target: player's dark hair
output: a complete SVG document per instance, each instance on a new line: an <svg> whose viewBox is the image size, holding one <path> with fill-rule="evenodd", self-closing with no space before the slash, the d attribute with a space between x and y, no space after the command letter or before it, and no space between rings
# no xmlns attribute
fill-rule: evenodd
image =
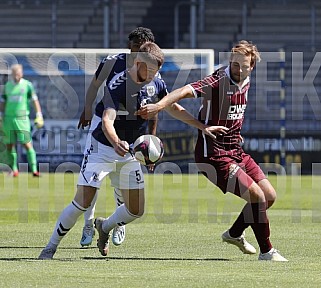
<svg viewBox="0 0 321 288"><path fill-rule="evenodd" d="M157 61L158 67L161 67L164 62L164 54L160 48L156 43L150 42L145 42L140 48L138 53L139 57L140 57L146 61L146 62L151 61Z"/></svg>
<svg viewBox="0 0 321 288"><path fill-rule="evenodd" d="M131 41L135 39L139 40L139 41L143 40L145 42L155 42L155 38L152 32L149 28L142 27L138 27L132 31L128 36L129 41Z"/></svg>

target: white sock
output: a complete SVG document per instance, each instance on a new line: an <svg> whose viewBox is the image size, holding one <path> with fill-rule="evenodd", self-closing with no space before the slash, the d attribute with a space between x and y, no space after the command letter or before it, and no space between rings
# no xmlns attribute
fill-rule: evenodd
<svg viewBox="0 0 321 288"><path fill-rule="evenodd" d="M54 230L52 235L50 239L50 243L56 246L58 246L61 240L69 231L75 224L80 215L84 213L86 209L82 207L77 203L73 200L71 204L70 204L63 210L58 219Z"/></svg>
<svg viewBox="0 0 321 288"><path fill-rule="evenodd" d="M119 189L115 188L114 189L114 201L115 199L116 208L117 208L124 203L123 197L121 191Z"/></svg>
<svg viewBox="0 0 321 288"><path fill-rule="evenodd" d="M134 215L129 212L126 207L125 204L121 204L110 217L103 221L102 228L106 233L110 231L115 227L118 226L122 226L127 224L139 218L140 218L140 216Z"/></svg>
<svg viewBox="0 0 321 288"><path fill-rule="evenodd" d="M94 216L96 204L98 193L98 191L97 191L92 201L90 206L87 209L84 214L84 222L85 226L93 226L94 222Z"/></svg>

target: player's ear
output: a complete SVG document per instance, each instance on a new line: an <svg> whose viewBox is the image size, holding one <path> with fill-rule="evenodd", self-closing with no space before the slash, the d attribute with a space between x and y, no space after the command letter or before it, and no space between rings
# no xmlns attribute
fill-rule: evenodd
<svg viewBox="0 0 321 288"><path fill-rule="evenodd" d="M140 62L137 57L134 59L134 65L138 66Z"/></svg>

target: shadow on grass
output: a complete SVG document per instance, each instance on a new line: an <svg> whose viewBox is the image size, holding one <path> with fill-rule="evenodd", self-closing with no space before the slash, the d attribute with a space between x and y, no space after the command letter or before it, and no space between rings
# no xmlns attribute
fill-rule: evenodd
<svg viewBox="0 0 321 288"><path fill-rule="evenodd" d="M133 256L131 257L91 257L69 258L57 258L51 259L57 261L72 261L91 260L98 261L96 260L105 261L115 260L136 261L231 261L231 259L221 258L195 258L173 257L137 257ZM46 260L40 260L36 258L30 257L0 257L0 261L44 261ZM0 246L0 250L3 249L37 249L42 250L44 246L23 246L19 247L15 246ZM92 246L90 247L59 247L59 250L79 250L98 249Z"/></svg>
<svg viewBox="0 0 321 288"><path fill-rule="evenodd" d="M46 260L41 260L36 257L0 257L0 261L44 261ZM39 253L45 247L43 246L0 246L0 250L11 249L39 249ZM90 247L59 247L59 250L85 250L96 249L98 248L92 246ZM60 261L79 261L84 259L80 258L55 258L51 260Z"/></svg>
<svg viewBox="0 0 321 288"><path fill-rule="evenodd" d="M17 257L15 258L11 257L3 258L5 257L0 257L0 262L3 261L17 261L15 262L23 261L27 261L25 262L32 261L54 261L69 262L73 262L82 260L83 259L69 258L61 258L55 259L57 258L46 260L39 259L36 257Z"/></svg>
<svg viewBox="0 0 321 288"><path fill-rule="evenodd" d="M74 262L84 260L91 260L98 261L96 260L105 261L117 260L134 261L231 261L230 259L220 258L181 258L171 257L167 258L157 257L92 257L70 258L57 258L46 260L42 260L37 258L29 257L15 257L17 258L9 257L0 257L0 261L53 261L70 262Z"/></svg>
<svg viewBox="0 0 321 288"><path fill-rule="evenodd" d="M231 261L230 259L222 258L193 258L173 257L138 257L132 256L134 257L82 257L83 260L124 260L145 261Z"/></svg>
<svg viewBox="0 0 321 288"><path fill-rule="evenodd" d="M51 261L72 262L76 262L84 260L89 261L109 261L113 260L132 261L231 261L231 259L219 258L193 258L165 257L138 257L132 256L134 257L91 257L69 258L57 258L49 259L50 262ZM43 260L39 259L36 257L0 257L0 261L48 261L48 260Z"/></svg>
<svg viewBox="0 0 321 288"><path fill-rule="evenodd" d="M16 246L0 246L0 250L3 249L42 249L46 246L20 246L22 247ZM59 247L59 250L82 250L93 249L97 249L97 247L91 246L87 247Z"/></svg>

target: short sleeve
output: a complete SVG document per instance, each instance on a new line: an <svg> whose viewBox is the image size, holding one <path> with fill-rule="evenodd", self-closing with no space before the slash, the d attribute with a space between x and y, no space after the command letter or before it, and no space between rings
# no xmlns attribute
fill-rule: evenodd
<svg viewBox="0 0 321 288"><path fill-rule="evenodd" d="M35 101L36 100L38 100L38 97L35 91L33 84L29 81L28 80L27 85L28 89L27 96L29 100L31 99Z"/></svg>
<svg viewBox="0 0 321 288"><path fill-rule="evenodd" d="M106 85L104 88L105 90L104 95L101 102L103 103L104 109L104 110L110 108L114 109L117 111L119 108L119 98L116 93L111 93L111 92Z"/></svg>
<svg viewBox="0 0 321 288"><path fill-rule="evenodd" d="M119 54L115 55L110 55L104 58L100 63L95 73L95 76L97 80L104 81L108 78L113 69L115 65L118 60L122 60L126 61L126 55L124 54Z"/></svg>

